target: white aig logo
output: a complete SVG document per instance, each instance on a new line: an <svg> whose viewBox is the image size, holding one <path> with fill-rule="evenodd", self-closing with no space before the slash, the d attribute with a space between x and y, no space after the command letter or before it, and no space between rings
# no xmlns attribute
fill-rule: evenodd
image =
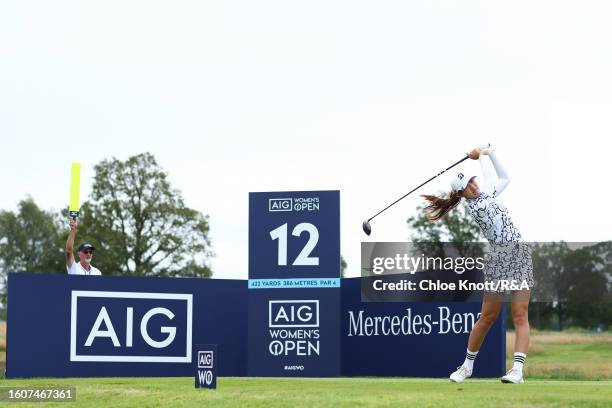
<svg viewBox="0 0 612 408"><path fill-rule="evenodd" d="M198 354L198 368L204 369L207 368L213 368L213 361L214 355L212 351L199 351Z"/></svg>
<svg viewBox="0 0 612 408"><path fill-rule="evenodd" d="M71 291L71 302L70 361L139 362L166 362L191 363L192 315L193 294L125 292L88 291Z"/></svg>
<svg viewBox="0 0 612 408"><path fill-rule="evenodd" d="M271 300L269 303L269 327L319 327L319 300Z"/></svg>
<svg viewBox="0 0 612 408"><path fill-rule="evenodd" d="M288 211L292 211L292 198L277 198L275 199L269 199L269 211L272 212Z"/></svg>
<svg viewBox="0 0 612 408"><path fill-rule="evenodd" d="M278 356L283 355L287 356L291 355L300 356L319 355L320 351L319 314L319 300L269 300L269 332L271 339L269 346L269 351L271 355Z"/></svg>

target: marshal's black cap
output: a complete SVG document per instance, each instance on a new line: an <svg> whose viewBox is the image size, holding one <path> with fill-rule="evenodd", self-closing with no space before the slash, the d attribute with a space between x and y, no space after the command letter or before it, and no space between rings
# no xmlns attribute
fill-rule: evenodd
<svg viewBox="0 0 612 408"><path fill-rule="evenodd" d="M95 250L95 248L92 244L88 243L85 242L80 244L77 250L79 252L87 249L94 250Z"/></svg>

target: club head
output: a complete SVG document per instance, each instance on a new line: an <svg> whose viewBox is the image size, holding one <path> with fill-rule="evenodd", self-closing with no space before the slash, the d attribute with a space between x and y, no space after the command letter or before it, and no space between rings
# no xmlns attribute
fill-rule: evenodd
<svg viewBox="0 0 612 408"><path fill-rule="evenodd" d="M371 233L371 227L369 221L370 220L364 220L362 226L363 230L365 233L365 234L369 236Z"/></svg>

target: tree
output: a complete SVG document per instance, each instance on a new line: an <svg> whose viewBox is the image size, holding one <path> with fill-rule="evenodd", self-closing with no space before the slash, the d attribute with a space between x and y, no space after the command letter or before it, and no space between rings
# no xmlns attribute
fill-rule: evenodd
<svg viewBox="0 0 612 408"><path fill-rule="evenodd" d="M64 272L65 268L63 253L58 224L53 213L40 209L32 199L28 198L19 202L17 212L5 211L0 211L0 265L4 271L53 272Z"/></svg>
<svg viewBox="0 0 612 408"><path fill-rule="evenodd" d="M167 178L167 174L158 164L152 154L142 153L122 161L115 158L103 161L95 166L95 176L90 199L81 207L82 217L77 237L79 241L91 241L97 249L94 261L104 274L114 274L148 276L176 276L209 277L213 274L208 263L212 254L210 248L208 216L186 206L179 191L172 188Z"/></svg>
<svg viewBox="0 0 612 408"><path fill-rule="evenodd" d="M611 292L609 286L611 265L606 259L610 254L611 243L609 241L574 249L570 256L566 257L565 264L567 279L567 313L572 325L583 327L594 327L600 325L607 326L611 320L612 302Z"/></svg>
<svg viewBox="0 0 612 408"><path fill-rule="evenodd" d="M16 212L1 210L0 215L0 284L2 289L0 294L2 305L5 305L7 273L24 271L31 272L65 273L65 267L62 242L55 214L40 209L30 197L19 202Z"/></svg>
<svg viewBox="0 0 612 408"><path fill-rule="evenodd" d="M562 329L567 316L567 293L565 261L572 252L566 242L562 242L538 243L533 243L532 260L533 264L535 285L531 292L529 318L534 327L542 329Z"/></svg>

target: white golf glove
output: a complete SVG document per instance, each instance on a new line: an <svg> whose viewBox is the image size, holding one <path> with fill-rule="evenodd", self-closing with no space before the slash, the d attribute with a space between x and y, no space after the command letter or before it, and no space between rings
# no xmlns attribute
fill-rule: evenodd
<svg viewBox="0 0 612 408"><path fill-rule="evenodd" d="M486 143L488 144L479 147L480 151L480 154L484 155L488 155L492 152L494 151L493 145L492 147L490 143Z"/></svg>

